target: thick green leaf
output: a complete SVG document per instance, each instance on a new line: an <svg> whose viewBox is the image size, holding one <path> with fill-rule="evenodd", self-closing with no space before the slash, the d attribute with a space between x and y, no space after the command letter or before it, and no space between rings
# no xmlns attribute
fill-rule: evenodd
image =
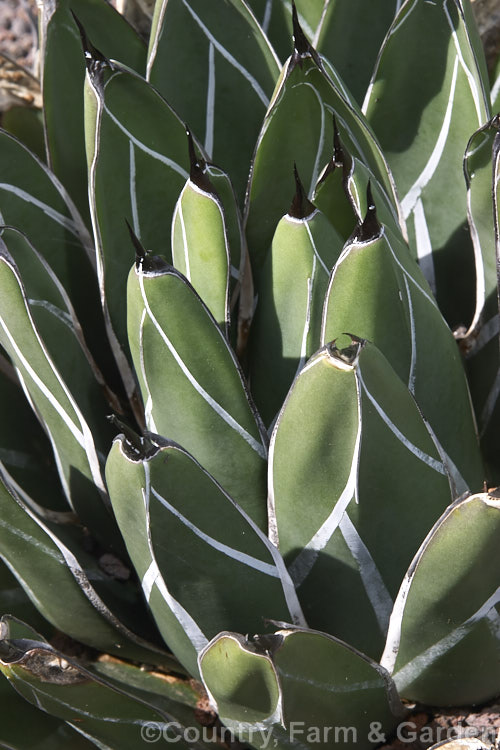
<svg viewBox="0 0 500 750"><path fill-rule="evenodd" d="M487 81L482 75L485 62L480 60L474 30L463 9L469 4L458 0L435 3L413 0L403 4L385 40L363 108L383 148L394 175L409 233L411 245L450 325L469 324L474 310L473 253L469 238L463 229L467 216L466 197L463 188L462 165L464 152L471 133L484 124L490 115Z"/></svg>
<svg viewBox="0 0 500 750"><path fill-rule="evenodd" d="M147 702L116 688L71 659L67 658L43 641L24 638L12 638L8 620L0 622L0 669L20 695L30 703L51 715L63 720L84 737L105 750L120 747L124 750L135 749L144 740L150 740L151 736L177 742L181 748L187 748L180 731L182 727L165 712L150 706Z"/></svg>
<svg viewBox="0 0 500 750"><path fill-rule="evenodd" d="M301 0L296 0L295 4L297 9L300 24L310 43L332 63L356 99L361 104L370 80L380 46L396 13L402 4L402 0L373 0L368 3L363 0ZM285 59L290 53L290 41L292 30L292 0L250 0L250 3L279 54ZM288 32L288 37L284 32L285 25Z"/></svg>
<svg viewBox="0 0 500 750"><path fill-rule="evenodd" d="M116 443L108 460L107 479L115 513L150 606L170 647L187 667L193 668L184 655L186 634L197 652L216 634L229 628L263 630L266 620L303 621L294 588L279 553L262 532L193 458L179 446L156 439L162 447L152 449L141 462L121 437ZM160 609L156 609L153 589L185 631L178 645L174 629L169 629ZM138 538L138 523L144 524Z"/></svg>
<svg viewBox="0 0 500 750"><path fill-rule="evenodd" d="M0 724L0 746L9 750L67 750L69 746L74 750L95 750L95 744L86 739L60 720L48 715L29 703L16 693L9 684L8 680L0 675L0 701L2 708L2 720Z"/></svg>
<svg viewBox="0 0 500 750"><path fill-rule="evenodd" d="M436 705L460 705L481 703L498 694L500 687L499 633L500 623L500 591L498 573L500 562L500 504L498 496L484 493L462 499L449 508L437 522L423 543L409 568L395 602L385 650L381 662L391 673L401 695L409 699Z"/></svg>
<svg viewBox="0 0 500 750"><path fill-rule="evenodd" d="M476 132L469 141L464 161L464 169L467 183L468 215L476 260L476 307L473 320L468 330L461 332L460 346L466 357L467 371L473 401L477 417L482 450L488 466L488 481L490 486L500 479L496 466L498 446L499 395L498 372L500 367L498 286L497 277L497 204L499 125L499 121L497 116L485 126Z"/></svg>
<svg viewBox="0 0 500 750"><path fill-rule="evenodd" d="M325 214L332 224L346 241L354 231L356 222L361 223L365 218L369 205L368 188L371 194L371 201L375 203L380 220L398 235L402 233L405 237L405 227L401 227L396 205L391 201L370 170L362 161L350 155L340 139L338 131L334 122L334 146L332 158L320 176L314 192L313 201Z"/></svg>
<svg viewBox="0 0 500 750"><path fill-rule="evenodd" d="M144 491L147 486L147 463L142 460L143 452L134 450L124 439L116 439L108 456L106 468L106 477L117 520L126 542L128 552L140 581L147 602L162 636L175 652L178 659L192 675L197 675L197 651L206 644L206 638L189 614L174 598L169 591L159 569L151 542L149 508L146 502L147 496Z"/></svg>
<svg viewBox="0 0 500 750"><path fill-rule="evenodd" d="M249 643L248 639L236 633L220 633L206 648L200 655L200 671L206 688L223 722L243 733L247 730L262 730L282 722L281 689L276 671L269 653Z"/></svg>
<svg viewBox="0 0 500 750"><path fill-rule="evenodd" d="M450 492L445 468L414 400L404 384L375 346L365 341L353 340L352 346L340 350L330 343L310 359L296 379L279 416L271 438L269 484L271 528L293 579L309 625L344 639L375 659L382 651L393 601L408 566L424 535L450 502Z"/></svg>
<svg viewBox="0 0 500 750"><path fill-rule="evenodd" d="M343 240L320 211L306 199L299 181L296 196L288 214L281 219L274 235L270 252L263 268L255 319L251 331L251 369L250 380L257 405L265 423L269 425L278 413L294 378L320 344L322 310L330 272L342 249Z"/></svg>
<svg viewBox="0 0 500 750"><path fill-rule="evenodd" d="M311 44L332 63L357 101L361 104L370 80L380 46L395 14L400 8L403 0L372 0L368 3L364 0L295 0L300 25ZM281 59L285 60L290 55L293 23L291 0L249 0L249 4Z"/></svg>
<svg viewBox="0 0 500 750"><path fill-rule="evenodd" d="M105 489L98 450L91 428L93 410L84 414L85 402L81 409L65 379L71 372L70 368L75 364L84 370L78 373L84 382L83 390L88 389L91 395L95 379L78 340L57 314L49 307L33 306L50 320L48 324L51 332L57 331L58 335L46 344L41 336L31 311L30 305L17 268L4 242L0 239L0 342L9 355L35 412L51 441L64 493L70 506L105 542L113 543L114 525L106 506L109 502ZM53 281L46 267L40 263L40 268L46 272L46 281ZM64 347L57 346L62 339L65 343Z"/></svg>
<svg viewBox="0 0 500 750"><path fill-rule="evenodd" d="M175 204L188 176L188 158L185 127L173 111L155 90L138 75L117 64L97 59L88 63L85 90L87 159L89 166L90 197L98 259L98 272L109 337L129 395L134 394L135 382L124 353L128 351L125 304L126 282L132 258L126 219L144 245L170 255L170 231Z"/></svg>
<svg viewBox="0 0 500 750"><path fill-rule="evenodd" d="M231 267L231 258L223 204L209 178L205 165L195 158L193 153L190 177L183 189L175 207L172 225L172 263L188 280L200 296L223 331L227 336L229 321L229 287Z"/></svg>
<svg viewBox="0 0 500 750"><path fill-rule="evenodd" d="M35 501L39 509L44 508L58 512L68 511L67 502L63 494L50 442L33 412L23 392L14 370L2 357L0 361L0 412L2 416L0 423L0 474L9 478L8 482L17 486L19 492L21 481L25 490Z"/></svg>
<svg viewBox="0 0 500 750"><path fill-rule="evenodd" d="M120 61L141 73L145 73L146 59L145 43L106 0L56 0L50 3L45 3L42 15L44 118L49 160L52 169L68 190L85 220L90 224L84 130L84 113L83 90L85 75L85 65L80 36L72 14L74 13L97 48L106 56Z"/></svg>
<svg viewBox="0 0 500 750"><path fill-rule="evenodd" d="M475 492L483 487L484 475L468 388L457 344L438 308L422 272L410 255L406 244L386 227L379 225L373 203L368 209L365 220L347 243L331 275L325 303L321 344L325 344L348 331L375 344L385 356L413 395L442 447L445 459L455 483L457 496L469 488Z"/></svg>
<svg viewBox="0 0 500 750"><path fill-rule="evenodd" d="M124 610L124 605L133 612L139 603L130 584L117 583L103 571L89 553L75 545L74 536L69 530L40 518L17 496L2 483L0 487L0 555L41 614L55 627L74 638L95 648L146 662L161 661L161 650L156 654L149 650L150 646L124 626L110 610L103 599L111 600L118 610Z"/></svg>
<svg viewBox="0 0 500 750"><path fill-rule="evenodd" d="M147 429L177 442L190 452L262 529L267 529L265 473L267 452L265 431L252 403L234 354L210 313L184 276L157 257L145 256L130 271L128 294L129 337L132 354L145 406Z"/></svg>
<svg viewBox="0 0 500 750"><path fill-rule="evenodd" d="M15 137L29 148L30 151L43 161L45 158L45 151L44 130L42 110L34 108L21 106L15 106L3 112L1 117L2 128Z"/></svg>
<svg viewBox="0 0 500 750"><path fill-rule="evenodd" d="M256 139L279 73L279 63L265 35L242 0L170 0L157 0L149 49L148 79L165 97L203 142L207 157L222 167L232 176L239 198L243 198Z"/></svg>
<svg viewBox="0 0 500 750"><path fill-rule="evenodd" d="M53 627L39 612L35 607L32 602L7 565L4 560L0 560L0 617L6 614L28 622L46 637L50 637L53 633Z"/></svg>
<svg viewBox="0 0 500 750"><path fill-rule="evenodd" d="M333 140L333 114L337 123L341 138L350 154L364 162L396 208L397 204L392 181L385 159L373 134L359 110L333 69L310 46L298 27L295 33L296 50L283 69L259 136L247 198L246 225L250 253L254 273L259 276L277 224L288 208L290 189L290 172L295 161L309 198L313 192L323 167L330 159Z"/></svg>
<svg viewBox="0 0 500 750"><path fill-rule="evenodd" d="M14 226L23 232L49 264L65 289L87 334L92 350L102 354L104 336L95 269L95 255L91 238L75 206L58 180L46 167L17 140L4 131L0 131L0 224Z"/></svg>
<svg viewBox="0 0 500 750"><path fill-rule="evenodd" d="M323 633L299 629L278 631L274 636L250 640L235 633L223 633L210 643L200 657L200 668L204 681L224 723L240 732L242 738L256 747L265 747L271 740L274 747L314 747L316 743L333 748L339 743L345 748L368 748L380 741L382 734L391 730L404 713L391 678L380 666L342 642Z"/></svg>

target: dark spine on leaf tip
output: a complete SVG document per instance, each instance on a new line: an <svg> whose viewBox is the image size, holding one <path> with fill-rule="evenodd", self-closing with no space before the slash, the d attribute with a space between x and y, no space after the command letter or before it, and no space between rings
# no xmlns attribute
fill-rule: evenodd
<svg viewBox="0 0 500 750"><path fill-rule="evenodd" d="M190 164L190 180L201 190L218 198L217 192L216 191L209 179L206 170L206 163L202 158L197 155L192 135L190 129L186 127L186 132L188 139L188 145Z"/></svg>
<svg viewBox="0 0 500 750"><path fill-rule="evenodd" d="M111 67L109 60L92 44L83 26L73 11L71 10L72 15L79 32L84 53L86 67L91 78L95 81L100 81L103 69Z"/></svg>
<svg viewBox="0 0 500 750"><path fill-rule="evenodd" d="M300 25L295 2L292 3L293 38L294 50L297 56L302 57L310 54L312 49L310 44Z"/></svg>
<svg viewBox="0 0 500 750"><path fill-rule="evenodd" d="M301 220L312 214L316 210L315 207L308 198L300 179L296 165L294 163L294 174L296 186L296 190L288 215L294 218Z"/></svg>
<svg viewBox="0 0 500 750"><path fill-rule="evenodd" d="M364 219L358 228L356 235L356 240L360 242L369 242L374 240L381 236L382 227L378 220L377 216L376 207L373 198L370 181L368 182L367 191L367 211Z"/></svg>
<svg viewBox="0 0 500 750"><path fill-rule="evenodd" d="M148 252L144 247L135 233L127 219L125 220L135 251L135 261L137 270L142 270L143 273L149 273L154 274L167 272L171 267L162 257Z"/></svg>

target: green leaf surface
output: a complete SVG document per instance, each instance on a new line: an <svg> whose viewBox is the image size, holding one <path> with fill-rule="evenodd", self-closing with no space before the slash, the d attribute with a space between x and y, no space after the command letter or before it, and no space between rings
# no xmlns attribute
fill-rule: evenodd
<svg viewBox="0 0 500 750"><path fill-rule="evenodd" d="M125 300L127 277L133 257L126 223L126 219L144 246L170 256L170 237L172 217L178 197L188 177L188 154L185 127L174 112L156 91L138 75L116 64L94 60L87 72L85 89L87 157L89 168L90 197L98 259L98 272L109 337L129 395L134 392L134 380L124 354L128 352Z"/></svg>
<svg viewBox="0 0 500 750"><path fill-rule="evenodd" d="M147 256L133 267L129 275L128 304L130 346L145 406L146 424L149 430L177 442L190 452L262 529L267 529L265 474L267 452L264 428L253 406L234 354L210 313L186 279L160 258Z"/></svg>
<svg viewBox="0 0 500 750"><path fill-rule="evenodd" d="M2 416L0 423L0 474L7 477L10 484L15 484L20 491L20 482L39 507L59 512L68 511L67 502L62 490L50 442L33 412L23 392L14 370L2 356L0 363L0 412Z"/></svg>
<svg viewBox="0 0 500 750"><path fill-rule="evenodd" d="M231 259L226 226L224 207L204 168L196 161L191 168L191 176L182 190L175 208L172 225L172 263L189 281L200 296L224 333L227 335L229 322L229 286L231 267Z"/></svg>
<svg viewBox="0 0 500 750"><path fill-rule="evenodd" d="M332 63L357 101L362 104L382 42L395 14L402 4L401 0L377 0L367 3L362 0L301 0L295 1L300 24L309 42ZM249 4L281 59L285 60L290 55L293 26L291 0L249 0Z"/></svg>
<svg viewBox="0 0 500 750"><path fill-rule="evenodd" d="M280 65L268 41L245 3L240 0L213 0L209 3L199 0L157 0L149 48L148 79L160 92L194 131L202 142L208 158L218 164L232 176L239 199L243 198L256 139L279 73Z"/></svg>
<svg viewBox="0 0 500 750"><path fill-rule="evenodd" d="M43 161L45 158L45 151L44 132L42 110L23 106L14 107L2 112L2 119L1 117L2 128L22 142L27 148Z"/></svg>
<svg viewBox="0 0 500 750"><path fill-rule="evenodd" d="M382 650L393 601L405 572L424 535L450 502L450 492L445 468L414 400L404 384L374 345L355 339L351 346L340 350L330 343L312 357L295 380L276 423L271 439L269 481L270 525L293 580L309 625L344 639L373 658L378 658Z"/></svg>
<svg viewBox="0 0 500 750"><path fill-rule="evenodd" d="M115 513L147 598L170 647L182 662L184 647L182 641L178 650L174 630L168 631L165 622L157 614L152 596L154 587L188 636L196 651L218 633L229 628L263 630L267 620L303 621L293 585L286 571L282 558L268 539L198 463L179 446L156 439L161 447L140 463L127 455L127 446L122 437L116 444L108 462L107 477ZM135 482L129 491L124 491L122 478L133 471ZM137 540L137 519L142 520L141 541ZM191 552L186 560L186 549Z"/></svg>
<svg viewBox="0 0 500 750"><path fill-rule="evenodd" d="M498 585L500 518L500 499L494 494L481 493L458 501L445 512L427 536L409 568L395 602L385 649L381 662L391 673L401 695L406 698L433 705L463 705L481 703L498 694L500 688L499 643L498 636L500 620L500 589Z"/></svg>
<svg viewBox="0 0 500 750"><path fill-rule="evenodd" d="M62 488L70 508L81 518L82 522L93 528L105 546L114 545L116 550L122 549L111 515L101 469L102 455L99 450L107 451L109 443L105 437L109 430L104 417L109 407L81 342L81 333L74 322L74 314L60 285L48 266L21 234L14 230L5 229L3 235L23 262L38 274L27 279L29 290L36 293L32 299L22 283L18 269L3 239L1 239L0 275L2 292L0 296L0 342L10 356L29 401L51 442Z"/></svg>
<svg viewBox="0 0 500 750"><path fill-rule="evenodd" d="M174 598L169 591L159 569L152 544L150 532L150 519L145 490L147 486L147 463L142 460L142 452L133 451L124 439L116 439L109 454L106 467L106 477L115 514L126 543L128 553L139 579L148 605L163 638L175 652L176 656L190 674L197 676L197 651L206 644L206 638L189 614Z"/></svg>
<svg viewBox="0 0 500 750"><path fill-rule="evenodd" d="M53 270L71 299L77 315L86 331L91 349L101 356L108 343L103 343L104 332L95 271L95 255L92 240L73 202L56 177L15 138L0 129L0 221L2 225L9 225L22 231L45 259Z"/></svg>
<svg viewBox="0 0 500 750"><path fill-rule="evenodd" d="M476 260L476 305L474 317L468 330L462 333L460 345L466 359L467 374L477 418L482 450L486 461L489 487L498 481L499 477L496 467L496 456L498 448L498 420L500 415L498 402L500 357L499 344L499 316L497 270L497 205L498 146L500 142L498 116L485 125L470 138L464 160L464 169L467 183L468 215Z"/></svg>
<svg viewBox="0 0 500 750"><path fill-rule="evenodd" d="M262 649L252 648L247 639L238 633L222 633L214 639L200 655L200 671L209 694L223 722L229 726L236 725L242 732L255 726L265 727L280 723L282 719L281 710L281 690L277 674L269 654Z"/></svg>
<svg viewBox="0 0 500 750"><path fill-rule="evenodd" d="M45 128L50 166L69 192L90 227L90 223L84 129L84 113L83 90L85 75L85 63L79 31L72 15L74 13L92 42L106 57L115 59L144 74L146 64L146 49L145 44L119 13L106 0L57 0L50 4L46 3L42 14L43 62L43 91Z"/></svg>
<svg viewBox="0 0 500 750"><path fill-rule="evenodd" d="M304 207L295 205L297 197L289 213L281 219L274 235L270 252L263 268L256 314L251 330L251 365L250 380L254 397L266 425L270 424L279 411L295 376L320 345L322 310L331 270L341 252L343 240L320 211L307 201Z"/></svg>
<svg viewBox="0 0 500 750"><path fill-rule="evenodd" d="M9 615L16 618L30 623L31 627L35 628L46 637L50 637L53 632L53 627L39 612L34 605L23 588L10 570L3 558L0 562L0 616Z"/></svg>
<svg viewBox="0 0 500 750"><path fill-rule="evenodd" d="M75 543L75 536L70 530L40 518L2 482L0 489L1 518L0 525L0 555L41 614L57 629L94 648L137 660L148 662L161 660L161 652L152 653L148 645L126 628L110 610L104 599L117 604L118 612L128 606L132 611L139 603L130 584L116 583L98 565L96 560Z"/></svg>
<svg viewBox="0 0 500 750"><path fill-rule="evenodd" d="M179 732L180 726L171 721L168 714L151 706L146 702L117 689L82 666L77 662L64 656L43 641L24 638L11 638L8 620L1 623L0 658L0 669L20 695L29 702L51 715L60 719L99 747L108 750L118 747L131 750L152 736L176 741L181 748L188 748Z"/></svg>
<svg viewBox="0 0 500 750"><path fill-rule="evenodd" d="M254 274L258 279L277 224L287 210L291 188L291 171L295 161L308 197L312 195L322 169L330 160L334 116L343 142L350 153L363 161L380 183L390 202L397 206L391 175L377 141L358 108L329 64L320 58L303 39L283 69L258 139L246 204L246 230Z"/></svg>
<svg viewBox="0 0 500 750"><path fill-rule="evenodd" d="M0 702L2 706L2 720L0 724L0 746L9 750L65 750L69 747L75 750L90 750L96 747L94 743L84 738L62 721L55 718L38 709L19 696L2 674L0 678Z"/></svg>
<svg viewBox="0 0 500 750"><path fill-rule="evenodd" d="M489 101L486 78L482 76L484 65L476 38L477 33L463 10L469 4L454 0L438 3L414 0L403 4L386 38L362 109L380 141L395 178L413 252L418 259L450 325L469 324L474 310L474 258L470 241L463 229L467 216L466 197L463 188L462 164L464 152L471 134L489 119Z"/></svg>
<svg viewBox="0 0 500 750"><path fill-rule="evenodd" d="M365 220L347 243L331 275L325 302L321 344L326 344L347 331L370 341L379 348L413 395L441 445L456 487L456 497L468 488L476 492L483 486L484 475L468 388L458 347L436 304L425 278L402 239L378 223L373 205L367 212Z"/></svg>
<svg viewBox="0 0 500 750"><path fill-rule="evenodd" d="M226 725L239 731L241 737L256 747L263 747L272 737L273 747L313 747L317 743L334 748L338 742L345 748L371 748L383 732L389 732L404 713L393 683L383 668L342 642L323 633L298 629L280 631L266 638L256 636L251 640L235 633L222 633L209 644L200 658L200 670L209 693ZM372 731L376 725L380 734Z"/></svg>

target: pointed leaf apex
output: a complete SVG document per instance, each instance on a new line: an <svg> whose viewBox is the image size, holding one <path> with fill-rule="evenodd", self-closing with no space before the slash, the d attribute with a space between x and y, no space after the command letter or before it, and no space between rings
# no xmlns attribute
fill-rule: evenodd
<svg viewBox="0 0 500 750"><path fill-rule="evenodd" d="M70 10L71 13L79 32L84 53L86 66L89 73L93 78L105 67L109 67L110 65L109 61L91 42L83 26L74 12Z"/></svg>
<svg viewBox="0 0 500 750"><path fill-rule="evenodd" d="M155 255L146 250L132 228L127 219L125 220L135 251L135 260L136 270L140 270L146 274L153 274L164 273L170 266L161 256Z"/></svg>
<svg viewBox="0 0 500 750"><path fill-rule="evenodd" d="M295 2L292 1L293 36L294 48L296 54L299 58L311 54L312 48L300 25Z"/></svg>
<svg viewBox="0 0 500 750"><path fill-rule="evenodd" d="M192 134L188 126L186 128L186 134L188 138L188 147L190 163L190 180L202 191L213 195L218 198L218 196L214 188L207 175L205 160L197 155Z"/></svg>
<svg viewBox="0 0 500 750"><path fill-rule="evenodd" d="M382 228L377 217L376 207L373 198L371 187L371 183L369 180L367 188L367 211L364 219L357 232L357 240L361 242L368 242L376 239L380 236Z"/></svg>
<svg viewBox="0 0 500 750"><path fill-rule="evenodd" d="M334 158L336 166L342 166L344 162L345 156L343 145L341 141L336 119L334 114L333 117L334 141Z"/></svg>
<svg viewBox="0 0 500 750"><path fill-rule="evenodd" d="M138 267L147 256L147 252L140 241L127 219L125 219L126 224L135 250L136 264Z"/></svg>
<svg viewBox="0 0 500 750"><path fill-rule="evenodd" d="M107 418L109 421L123 436L122 444L124 451L129 458L134 461L147 459L158 452L158 447L153 444L148 438L142 437L126 424L117 418L116 415L109 415Z"/></svg>
<svg viewBox="0 0 500 750"><path fill-rule="evenodd" d="M326 345L327 350L329 355L338 360L350 366L356 366L360 354L367 341L352 334L348 333L344 333L343 336L349 337L352 342L348 345L338 349L337 344L338 338Z"/></svg>
<svg viewBox="0 0 500 750"><path fill-rule="evenodd" d="M294 174L296 186L296 190L288 215L296 219L302 220L311 215L316 210L315 207L308 198L299 176L296 164L294 162Z"/></svg>

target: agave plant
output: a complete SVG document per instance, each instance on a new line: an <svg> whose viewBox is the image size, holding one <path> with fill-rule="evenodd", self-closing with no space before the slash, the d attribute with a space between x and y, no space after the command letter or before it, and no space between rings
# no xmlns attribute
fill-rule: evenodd
<svg viewBox="0 0 500 750"><path fill-rule="evenodd" d="M40 8L44 157L32 153L40 134L0 131L0 410L0 671L0 693L8 714L0 729L1 746L130 748L160 740L198 748L230 736L258 747L370 747L381 743L404 716L404 700L447 706L486 701L500 692L500 498L491 488L500 477L499 332L497 273L500 120L494 116L485 61L468 0L385 2L286 0L157 0L148 45L105 0L42 0Z"/></svg>

